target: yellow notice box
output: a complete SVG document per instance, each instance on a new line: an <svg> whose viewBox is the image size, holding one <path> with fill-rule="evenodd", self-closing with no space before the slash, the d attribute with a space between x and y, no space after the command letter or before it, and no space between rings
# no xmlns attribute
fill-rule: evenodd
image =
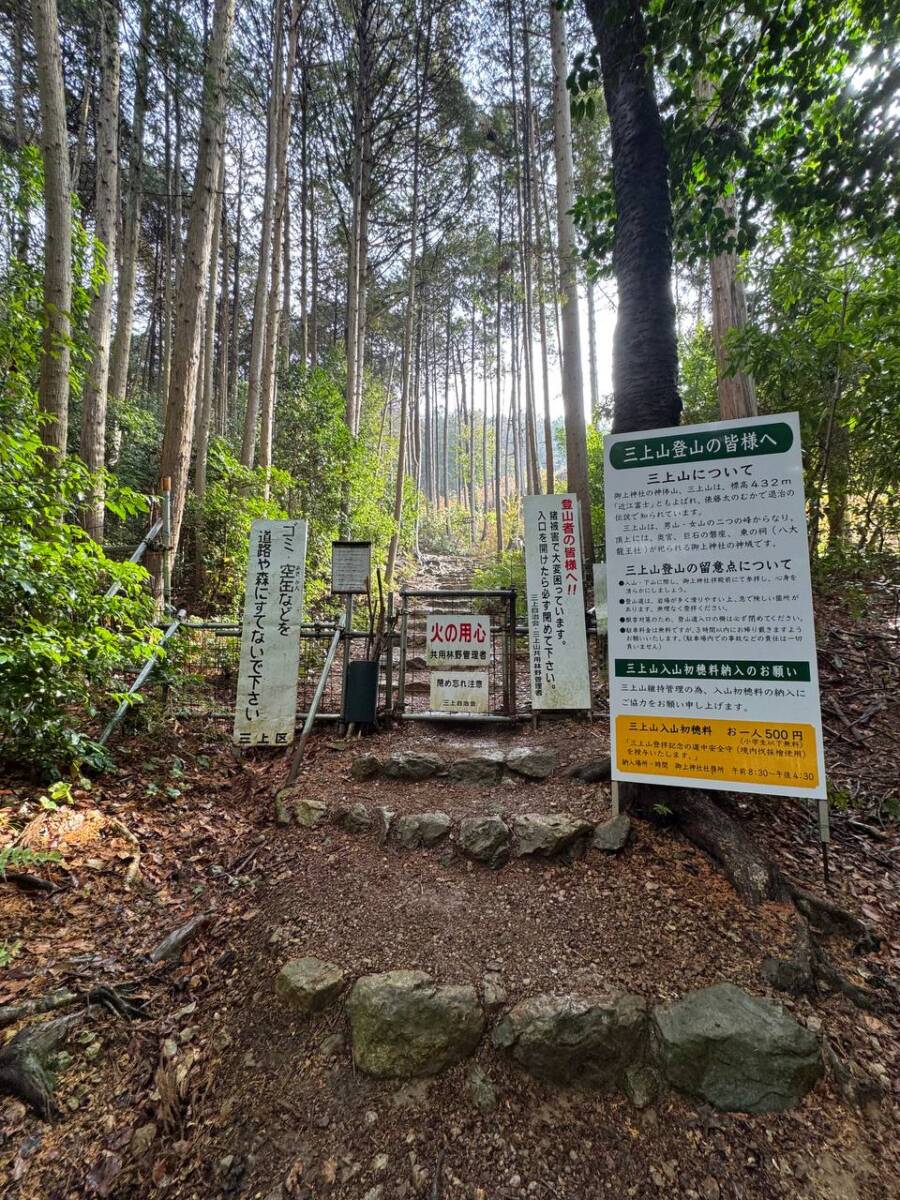
<svg viewBox="0 0 900 1200"><path fill-rule="evenodd" d="M616 763L619 770L627 774L662 776L680 780L708 780L802 789L818 787L819 778L815 728L809 724L799 724L693 719L647 715L638 717L619 715L616 719Z"/></svg>

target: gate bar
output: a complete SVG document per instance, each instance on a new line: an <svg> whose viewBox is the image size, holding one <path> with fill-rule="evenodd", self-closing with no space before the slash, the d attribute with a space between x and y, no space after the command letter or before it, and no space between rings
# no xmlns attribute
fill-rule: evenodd
<svg viewBox="0 0 900 1200"><path fill-rule="evenodd" d="M152 525L141 541L128 559L129 563L139 563L148 546L153 540L163 527L163 520L160 516ZM115 581L105 594L104 599L111 599L118 593L122 586L121 581Z"/></svg>
<svg viewBox="0 0 900 1200"><path fill-rule="evenodd" d="M488 597L493 598L508 598L516 589L479 589L413 590L401 589L401 597L418 597L423 598L427 597L476 598Z"/></svg>
<svg viewBox="0 0 900 1200"><path fill-rule="evenodd" d="M341 640L347 614L342 614L337 622L321 674L313 696L300 738L295 748L287 781L287 786L291 786L296 780L306 742L312 729L327 681Z"/></svg>
<svg viewBox="0 0 900 1200"><path fill-rule="evenodd" d="M181 609L174 617L153 654L147 661L130 687L116 712L102 733L97 742L101 745L105 745L109 737L130 706L130 702L127 697L137 693L150 674L159 659L163 646L174 634L178 629L186 615L186 609Z"/></svg>
<svg viewBox="0 0 900 1200"><path fill-rule="evenodd" d="M516 724L518 718L504 714L461 712L450 712L434 710L425 710L423 711L409 711L402 714L404 720L418 720L479 723L491 722Z"/></svg>

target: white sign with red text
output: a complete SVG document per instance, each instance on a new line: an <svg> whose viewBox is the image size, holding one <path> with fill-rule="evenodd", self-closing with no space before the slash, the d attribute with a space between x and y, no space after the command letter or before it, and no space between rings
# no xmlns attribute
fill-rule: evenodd
<svg viewBox="0 0 900 1200"><path fill-rule="evenodd" d="M525 543L527 611L529 631L529 658L532 704L534 710L590 709L591 703L578 508L578 498L573 494L525 496Z"/></svg>
<svg viewBox="0 0 900 1200"><path fill-rule="evenodd" d="M426 628L426 664L430 667L445 667L472 668L489 665L491 658L491 633L489 617L466 614L428 614Z"/></svg>

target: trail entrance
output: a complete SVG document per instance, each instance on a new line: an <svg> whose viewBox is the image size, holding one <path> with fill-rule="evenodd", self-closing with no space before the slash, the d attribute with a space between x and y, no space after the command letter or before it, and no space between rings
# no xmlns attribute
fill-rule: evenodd
<svg viewBox="0 0 900 1200"><path fill-rule="evenodd" d="M515 589L481 590L453 589L439 590L401 590L397 615L398 681L394 712L406 720L514 721L517 707L516 686L517 621ZM478 691L484 691L479 707L453 709L452 688L447 686L450 697L440 709L435 707L436 697L441 695L439 685L460 684L461 703Z"/></svg>

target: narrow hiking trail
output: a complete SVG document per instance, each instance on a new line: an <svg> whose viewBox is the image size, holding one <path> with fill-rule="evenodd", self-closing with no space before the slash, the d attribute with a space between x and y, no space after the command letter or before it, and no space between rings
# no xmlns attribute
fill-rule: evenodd
<svg viewBox="0 0 900 1200"><path fill-rule="evenodd" d="M495 869L460 855L460 822L477 815L514 820L559 813L593 824L610 816L609 785L570 778L566 769L606 753L606 723L572 717L499 728L405 723L357 741L316 732L291 798L295 820L279 824L274 798L288 767L282 755L237 754L219 732L161 725L121 748L120 769L78 797L68 819L65 884L54 894L15 893L13 917L26 951L3 988L3 1003L64 985L135 980L147 1016L129 1024L97 1011L85 1020L59 1064L60 1119L43 1125L13 1099L0 1106L0 1170L9 1181L5 1194L26 1200L91 1196L316 1200L486 1200L686 1197L704 1200L883 1200L900 1186L897 1116L898 1036L891 1017L859 1012L842 996L792 997L771 991L761 975L766 957L789 955L794 932L786 907L744 905L706 857L674 833L637 822L624 849L514 858ZM868 1103L851 1107L828 1077L797 1107L781 1114L728 1114L667 1090L641 1108L619 1093L588 1092L534 1080L491 1043L490 1028L503 1010L538 994L634 992L657 1004L723 981L778 999L807 1028L825 1032L838 1057L865 1071L873 1086ZM343 1002L300 1016L275 991L284 963L309 956L337 965L348 980L385 971L423 971L439 984L473 988L488 1011L488 1030L473 1056L432 1078L378 1080L355 1069ZM884 928L889 940L864 969L890 973L897 948L896 835L874 845L836 818L839 896ZM557 767L544 779L482 767L478 779L369 777L362 756L438 756L448 761L515 751L552 751ZM761 798L745 816L763 843L806 887L819 888L819 863L802 806ZM395 832L414 814L445 814L453 831L430 847L383 834L387 811ZM427 558L410 587L463 587L471 583L471 559ZM174 958L150 963L151 952L165 934L201 913L210 919ZM142 888L126 888L122 875L134 852L115 821L139 841ZM852 978L860 965L836 938L834 956Z"/></svg>

